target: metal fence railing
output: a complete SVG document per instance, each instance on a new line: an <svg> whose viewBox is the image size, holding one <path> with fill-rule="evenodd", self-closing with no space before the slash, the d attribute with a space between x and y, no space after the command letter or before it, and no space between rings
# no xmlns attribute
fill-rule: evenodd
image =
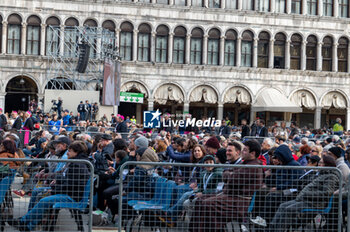
<svg viewBox="0 0 350 232"><path fill-rule="evenodd" d="M118 209L118 231L144 231L152 229L172 231L313 231L319 230L328 231L342 231L342 220L343 176L339 169L331 167L304 167L248 165L255 162L244 161L248 164L232 165L214 165L214 157L204 158L204 164L172 163L126 162L120 168L119 183L115 186L119 191L118 200L106 199L109 207Z"/></svg>
<svg viewBox="0 0 350 232"><path fill-rule="evenodd" d="M64 160L51 158L52 159L0 159L0 231L92 231L93 188L94 178L94 169L92 164L88 160L71 158L76 154L68 154L69 158ZM80 158L79 153L75 158Z"/></svg>

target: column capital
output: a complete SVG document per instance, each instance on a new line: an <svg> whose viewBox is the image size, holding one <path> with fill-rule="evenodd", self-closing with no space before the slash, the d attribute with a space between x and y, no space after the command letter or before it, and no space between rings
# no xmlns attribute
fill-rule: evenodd
<svg viewBox="0 0 350 232"><path fill-rule="evenodd" d="M254 37L254 42L258 42L259 40L259 38L257 36L255 39Z"/></svg>
<svg viewBox="0 0 350 232"><path fill-rule="evenodd" d="M307 41L305 40L303 40L302 43L304 46L307 45Z"/></svg>
<svg viewBox="0 0 350 232"><path fill-rule="evenodd" d="M61 24L60 26L60 30L62 30L63 32L65 25Z"/></svg>
<svg viewBox="0 0 350 232"><path fill-rule="evenodd" d="M317 45L319 46L321 46L325 43L321 42L318 42Z"/></svg>
<svg viewBox="0 0 350 232"><path fill-rule="evenodd" d="M274 43L276 41L274 40L276 39L272 38L271 37L270 42Z"/></svg>
<svg viewBox="0 0 350 232"><path fill-rule="evenodd" d="M288 39L287 38L286 43L290 43L289 44L292 42L290 41L292 40Z"/></svg>
<svg viewBox="0 0 350 232"><path fill-rule="evenodd" d="M223 107L224 105L224 103L222 102L217 102L218 107Z"/></svg>
<svg viewBox="0 0 350 232"><path fill-rule="evenodd" d="M6 26L8 25L8 22L6 21L2 21L3 26L7 25Z"/></svg>
<svg viewBox="0 0 350 232"><path fill-rule="evenodd" d="M172 36L176 35L172 32L170 32L169 35L170 37L174 37Z"/></svg>
<svg viewBox="0 0 350 232"><path fill-rule="evenodd" d="M41 28L46 28L47 25L43 23L40 24Z"/></svg>
<svg viewBox="0 0 350 232"><path fill-rule="evenodd" d="M25 22L20 23L22 24L22 27L26 27L27 25L27 23Z"/></svg>
<svg viewBox="0 0 350 232"><path fill-rule="evenodd" d="M136 29L133 30L134 33L138 33L140 31Z"/></svg>
<svg viewBox="0 0 350 232"><path fill-rule="evenodd" d="M204 38L208 38L210 36L208 34L204 34L203 37Z"/></svg>
<svg viewBox="0 0 350 232"><path fill-rule="evenodd" d="M226 39L226 36L222 35L223 36L220 36L221 41L222 40Z"/></svg>
<svg viewBox="0 0 350 232"><path fill-rule="evenodd" d="M191 34L187 34L186 37L186 38L190 38L191 36Z"/></svg>
<svg viewBox="0 0 350 232"><path fill-rule="evenodd" d="M335 42L334 41L333 46L338 47L339 45L339 43L338 42Z"/></svg>
<svg viewBox="0 0 350 232"><path fill-rule="evenodd" d="M238 40L242 40L242 36L238 36L237 39Z"/></svg>
<svg viewBox="0 0 350 232"><path fill-rule="evenodd" d="M117 33L121 32L121 29L120 28L116 28L115 31Z"/></svg>
<svg viewBox="0 0 350 232"><path fill-rule="evenodd" d="M152 37L154 37L158 34L154 31L151 32Z"/></svg>

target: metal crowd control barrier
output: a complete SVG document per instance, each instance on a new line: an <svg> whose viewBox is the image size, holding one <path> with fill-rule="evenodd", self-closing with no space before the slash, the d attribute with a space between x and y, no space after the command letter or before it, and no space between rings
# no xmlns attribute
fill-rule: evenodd
<svg viewBox="0 0 350 232"><path fill-rule="evenodd" d="M245 165L214 165L211 157L202 164L172 163L126 162L120 168L119 183L115 186L119 191L118 201L113 201L108 207L118 207L118 231L143 231L153 229L172 231L288 231L313 231L317 230L328 231L342 231L342 195L343 177L339 169L331 167L312 167Z"/></svg>
<svg viewBox="0 0 350 232"><path fill-rule="evenodd" d="M55 159L18 159L0 158L0 231L92 231L93 190L94 176L94 169L92 164L88 160L70 159L65 160ZM6 170L9 165L12 169Z"/></svg>

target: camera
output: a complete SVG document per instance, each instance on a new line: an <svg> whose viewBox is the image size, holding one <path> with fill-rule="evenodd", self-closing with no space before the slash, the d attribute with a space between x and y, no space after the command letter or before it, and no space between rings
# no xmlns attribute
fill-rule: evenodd
<svg viewBox="0 0 350 232"><path fill-rule="evenodd" d="M56 104L56 100L52 99L54 100L51 100L51 103Z"/></svg>

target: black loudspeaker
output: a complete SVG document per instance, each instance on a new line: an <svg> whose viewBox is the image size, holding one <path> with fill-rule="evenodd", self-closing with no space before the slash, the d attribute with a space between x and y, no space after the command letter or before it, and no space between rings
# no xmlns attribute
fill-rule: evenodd
<svg viewBox="0 0 350 232"><path fill-rule="evenodd" d="M90 50L90 45L86 43L82 43L84 44L79 44L79 58L76 70L77 71L80 73L85 73L89 60Z"/></svg>

